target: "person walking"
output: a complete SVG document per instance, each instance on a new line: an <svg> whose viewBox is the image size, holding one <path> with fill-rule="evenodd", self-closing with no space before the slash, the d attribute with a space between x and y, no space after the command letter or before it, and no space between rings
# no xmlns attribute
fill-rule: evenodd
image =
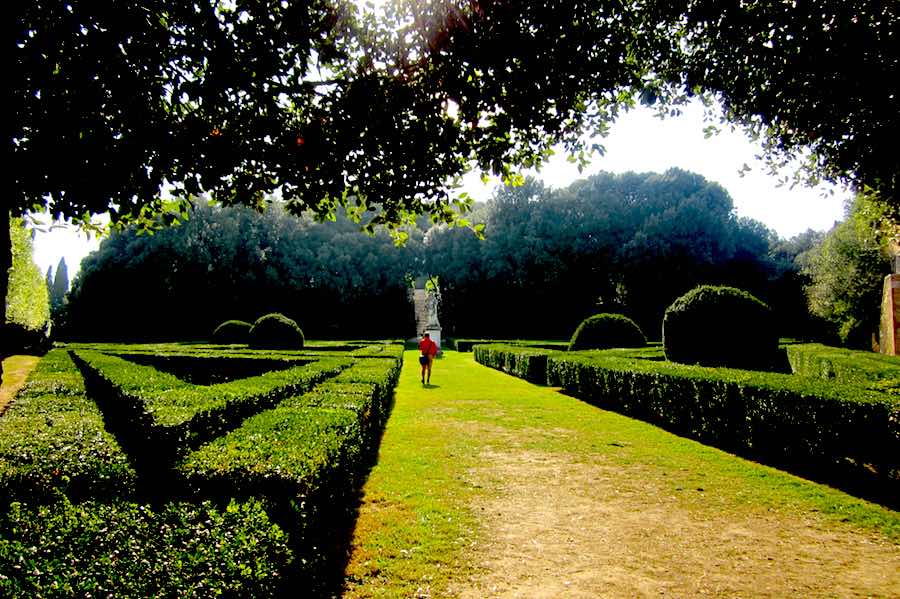
<svg viewBox="0 0 900 599"><path fill-rule="evenodd" d="M430 378L434 359L438 352L438 346L430 337L429 333L425 332L419 344L419 350L421 353L419 360L422 368L421 373L421 380L423 385L430 382Z"/></svg>

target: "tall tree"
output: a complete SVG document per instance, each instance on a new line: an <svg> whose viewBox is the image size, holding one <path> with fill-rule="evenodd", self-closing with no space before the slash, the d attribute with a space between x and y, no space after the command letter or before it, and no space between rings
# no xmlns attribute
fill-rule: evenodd
<svg viewBox="0 0 900 599"><path fill-rule="evenodd" d="M337 216L335 222L317 223L308 218L295 218L276 207L261 215L250 209L235 207L214 207L199 202L188 221L152 235L140 235L132 228L110 235L96 252L84 259L67 300L66 321L68 336L123 340L146 339L204 339L224 320L237 318L251 321L268 312L279 311L296 320L309 337L391 337L413 333L412 314L407 297L407 280L415 266L422 232L413 230L406 246L398 248L384 231L372 236L358 235L358 226L345 216ZM174 311L160 306L179 306Z"/></svg>
<svg viewBox="0 0 900 599"><path fill-rule="evenodd" d="M432 229L425 238L429 272L440 276L445 325L451 335L506 337L567 337L584 317L601 310L623 312L636 319L651 338L659 335L662 312L673 299L699 283L724 283L738 285L766 298L773 267L768 255L772 233L760 224L735 217L730 196L719 186L695 174L675 169L662 173L597 174L561 190L549 190L535 180L527 180L523 186L501 188L483 210L486 239L480 243L466 230Z"/></svg>
<svg viewBox="0 0 900 599"><path fill-rule="evenodd" d="M861 349L870 349L880 323L880 309L883 276L890 272L890 261L882 252L869 223L862 219L859 208L864 202L857 198L849 208L847 218L832 229L817 247L810 251L806 271L811 281L807 291L811 312L831 323L842 344Z"/></svg>
<svg viewBox="0 0 900 599"><path fill-rule="evenodd" d="M49 304L47 287L39 269L33 260L33 248L30 232L25 227L21 219L13 219L8 229L11 240L13 258L10 272L8 293L6 298L5 321L33 331L41 330L46 324L49 318Z"/></svg>
<svg viewBox="0 0 900 599"><path fill-rule="evenodd" d="M68 268L64 257L61 257L59 262L56 268L54 277L51 284L48 285L51 312L54 317L58 317L61 312L69 286ZM50 274L48 269L48 280Z"/></svg>
<svg viewBox="0 0 900 599"><path fill-rule="evenodd" d="M814 173L874 187L886 202L897 204L897 154L888 150L899 133L897 3L833 0L810 3L722 3L709 0L601 2L590 0L543 2L408 0L392 3L384 19L356 16L352 4L335 0L233 2L153 0L141 3L38 0L12 3L13 57L6 80L8 102L16 118L9 120L6 164L13 184L0 213L0 230L6 230L6 217L41 208L84 223L91 213L110 211L114 222L137 220L143 227L178 220L187 210L182 202L171 206L157 194L166 181L184 197L208 190L224 203L262 206L266 192L281 190L289 211L328 215L343 204L356 214L375 213L367 225L402 224L421 212L449 222L468 200L453 200L444 185L471 165L508 177L513 166L535 164L559 141L576 152L584 147L584 132L600 132L639 93L648 104L658 97L667 108L695 92L720 98L729 118L764 136L773 155L790 157L798 149L812 149ZM9 269L9 253L0 251L0 273Z"/></svg>

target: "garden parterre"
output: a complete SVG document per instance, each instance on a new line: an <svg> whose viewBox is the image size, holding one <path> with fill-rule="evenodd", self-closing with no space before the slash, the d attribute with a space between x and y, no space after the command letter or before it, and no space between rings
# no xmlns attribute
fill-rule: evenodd
<svg viewBox="0 0 900 599"><path fill-rule="evenodd" d="M346 517L388 413L402 358L401 344L348 342L316 345L306 350L255 352L240 346L177 345L77 345L51 350L38 366L0 423L0 491L5 515L0 518L0 595L12 596L130 591L140 594L276 594L288 583L315 584L329 549L323 546L338 516ZM189 369L191 361L210 370L273 365L264 373L207 385L193 384L174 374ZM140 563L172 563L171 584L159 583L153 568ZM191 539L198 534L206 539L201 551Z"/></svg>
<svg viewBox="0 0 900 599"><path fill-rule="evenodd" d="M793 374L695 366L665 361L658 347L575 352L557 352L513 345L478 345L474 348L476 361L535 383L555 385L590 403L663 426L672 431L727 450L745 453L768 462L815 470L849 469L877 479L878 494L896 500L900 479L900 398L871 386L871 362L859 361L862 372L854 369L853 362L843 351L840 372L827 380L808 374L811 367ZM805 343L788 349L792 366L804 355L806 363L822 363L814 358L817 353L830 354L832 349Z"/></svg>

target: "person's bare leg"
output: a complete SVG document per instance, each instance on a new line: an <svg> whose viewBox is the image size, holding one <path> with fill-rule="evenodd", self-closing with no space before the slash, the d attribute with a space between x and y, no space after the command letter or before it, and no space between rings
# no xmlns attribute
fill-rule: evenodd
<svg viewBox="0 0 900 599"><path fill-rule="evenodd" d="M427 376L426 383L430 383L430 379L433 361L434 359L433 357L429 357L429 360L427 366Z"/></svg>

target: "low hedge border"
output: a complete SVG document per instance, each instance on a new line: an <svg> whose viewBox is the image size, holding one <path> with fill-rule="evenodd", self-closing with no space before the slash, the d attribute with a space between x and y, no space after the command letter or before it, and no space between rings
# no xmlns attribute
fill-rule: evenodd
<svg viewBox="0 0 900 599"><path fill-rule="evenodd" d="M279 596L300 581L317 581L316 568L326 566L336 527L347 518L367 464L386 419L403 354L392 347L368 357L329 357L314 364L209 387L190 385L173 376L98 351L56 349L41 362L8 414L0 422L0 491L20 489L21 502L6 494L0 519L0 580L0 595L27 596L52 589L93 594L134 590L134 594L167 595L195 588L201 595L210 589L230 595ZM110 425L110 413L101 411L93 400L144 407L142 414L130 413L149 426L166 428L161 418L169 408L178 413L184 403L221 401L234 391L234 400L254 405L254 411L273 401L277 407L256 413L175 463L162 480L135 470L114 437L104 430L104 420ZM84 432L81 447L57 423L57 412L73 414L80 425L93 427L109 445L95 457ZM39 506L32 490L24 485L36 472L17 467L29 462L51 471L50 500ZM66 445L64 458L84 466L88 473L106 484L60 484L67 469L53 452ZM85 372L93 372L122 397L89 397L75 360L81 360ZM94 460L112 451L127 475L110 476ZM42 437L22 429L46 419L51 413L53 423ZM168 460L159 444L146 443L145 460ZM2 569L17 562L41 571L38 576ZM279 393L254 402L246 393L248 387L264 393L276 388ZM141 439L146 431L133 427L116 433ZM140 565L158 559L166 575ZM11 416L34 417L10 429ZM155 496L146 493L148 483L160 484ZM132 502L131 494L141 501L154 496L153 505ZM30 442L38 447L30 454L21 449ZM169 429L192 421L176 418Z"/></svg>
<svg viewBox="0 0 900 599"><path fill-rule="evenodd" d="M900 398L900 358L875 353L836 348L814 343L790 344L784 346L791 368L795 373L806 377L837 381L856 385L875 391L881 391Z"/></svg>
<svg viewBox="0 0 900 599"><path fill-rule="evenodd" d="M452 339L448 344L449 348L461 352L472 352L475 345L486 344L496 344L522 346L538 349L553 350L563 350L567 349L569 342L565 341L518 340L500 340L478 339Z"/></svg>
<svg viewBox="0 0 900 599"><path fill-rule="evenodd" d="M292 356L281 358L274 358L263 355L193 355L172 353L161 355L143 353L137 354L121 354L115 354L130 362L143 366L147 366L172 375L181 380L193 385L208 386L263 375L273 371L284 370L293 366L303 366L316 360L311 357Z"/></svg>
<svg viewBox="0 0 900 599"><path fill-rule="evenodd" d="M404 348L403 344L392 344L378 345L372 344L354 350L350 352L351 356L359 358L387 358L397 360L402 359Z"/></svg>
<svg viewBox="0 0 900 599"><path fill-rule="evenodd" d="M792 375L720 368L708 368L626 357L603 351L566 354L547 352L542 356L536 351L507 346L483 346L476 349L475 359L486 366L513 365L502 370L512 373L546 370L546 382L593 404L664 426L673 431L725 449L764 457L773 461L822 466L851 463L859 467L874 467L879 478L895 486L900 475L900 400L856 386L815 380Z"/></svg>
<svg viewBox="0 0 900 599"><path fill-rule="evenodd" d="M119 438L128 445L129 452L142 466L153 465L159 467L218 435L239 425L245 418L273 406L286 397L307 391L323 380L334 376L353 363L350 358L325 358L313 363L231 382L208 386L191 385L169 374L113 356L94 351L81 350L71 354L82 372L89 395L97 401Z"/></svg>
<svg viewBox="0 0 900 599"><path fill-rule="evenodd" d="M103 415L94 402L86 396L82 379L75 365L64 350L54 348L40 361L6 413L0 420L0 500L3 506L15 499L45 502L64 494L75 500L90 496L127 497L134 493L137 475L117 440L106 430Z"/></svg>
<svg viewBox="0 0 900 599"><path fill-rule="evenodd" d="M547 358L550 352L547 350L510 345L474 345L473 350L475 360L481 364L507 373L536 384L547 384Z"/></svg>
<svg viewBox="0 0 900 599"><path fill-rule="evenodd" d="M91 501L74 504L63 499L53 504L34 506L16 502L0 513L0 596L12 598L51 597L282 597L286 591L283 574L293 559L285 534L271 522L260 502L232 503L220 507L207 502L196 505L180 502L155 506L126 502L103 503Z"/></svg>
<svg viewBox="0 0 900 599"><path fill-rule="evenodd" d="M247 419L240 427L192 452L177 467L187 489L199 497L257 497L266 502L274 519L288 531L308 577L314 577L314 571L325 557L322 545L335 521L340 521L349 509L362 480L362 474L388 414L391 395L399 374L399 362L372 358L362 359L333 379L304 394L288 398L274 408Z"/></svg>

